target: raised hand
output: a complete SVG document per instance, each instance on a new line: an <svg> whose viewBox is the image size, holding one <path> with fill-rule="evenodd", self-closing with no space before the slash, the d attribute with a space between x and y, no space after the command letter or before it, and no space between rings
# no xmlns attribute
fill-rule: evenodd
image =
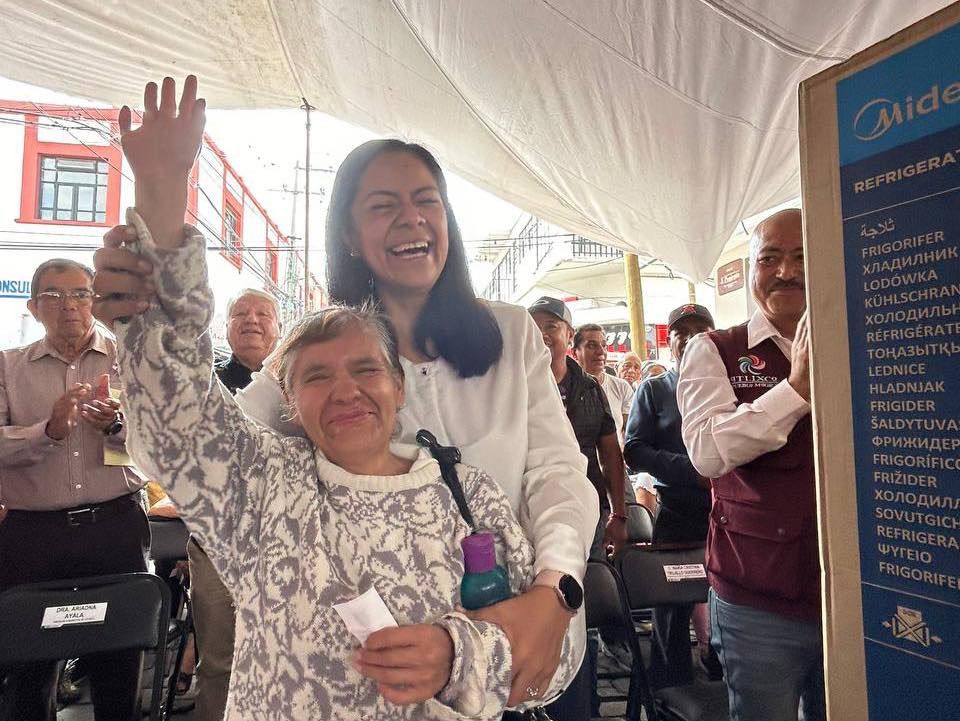
<svg viewBox="0 0 960 721"><path fill-rule="evenodd" d="M151 82L145 86L143 123L136 129L132 129L130 108L124 105L119 114L122 147L135 176L136 209L146 224L156 245L163 248L177 248L184 242L183 225L186 213L188 178L201 146L205 121L205 100L196 98L197 80L193 75L186 77L179 107L176 103L176 86L172 78L166 77L161 84L159 107L157 103L157 85Z"/></svg>
<svg viewBox="0 0 960 721"><path fill-rule="evenodd" d="M142 123L137 129L131 129L131 109L125 105L120 109L119 120L122 147L138 183L147 180L167 181L188 175L199 152L205 123L205 101L197 98L197 78L191 74L185 80L179 106L176 102L176 84L172 77L166 77L162 82L158 107L158 85L151 81L144 89L144 111Z"/></svg>

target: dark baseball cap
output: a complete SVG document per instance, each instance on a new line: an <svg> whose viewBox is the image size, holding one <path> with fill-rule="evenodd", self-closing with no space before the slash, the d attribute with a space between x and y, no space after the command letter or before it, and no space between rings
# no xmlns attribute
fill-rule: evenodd
<svg viewBox="0 0 960 721"><path fill-rule="evenodd" d="M711 328L716 327L712 316L708 309L701 305L691 303L676 308L670 312L668 320L668 330L671 330L676 323L684 318L693 317L697 317L703 320L709 324Z"/></svg>
<svg viewBox="0 0 960 721"><path fill-rule="evenodd" d="M532 313L541 311L549 313L564 321L572 328L572 314L564 302L558 299L546 296L543 296L528 307L528 312Z"/></svg>

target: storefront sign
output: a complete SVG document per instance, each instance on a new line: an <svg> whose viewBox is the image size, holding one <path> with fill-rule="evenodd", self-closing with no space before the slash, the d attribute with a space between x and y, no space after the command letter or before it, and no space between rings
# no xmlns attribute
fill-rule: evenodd
<svg viewBox="0 0 960 721"><path fill-rule="evenodd" d="M0 298L30 298L30 292L31 280L0 279Z"/></svg>
<svg viewBox="0 0 960 721"><path fill-rule="evenodd" d="M745 283L744 270L744 263L743 259L736 259L718 268L717 275L717 290L719 295L723 295L743 288Z"/></svg>

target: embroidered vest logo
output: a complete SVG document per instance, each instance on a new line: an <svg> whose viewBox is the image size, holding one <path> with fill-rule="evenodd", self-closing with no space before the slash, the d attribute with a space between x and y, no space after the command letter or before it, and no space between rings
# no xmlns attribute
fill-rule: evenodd
<svg viewBox="0 0 960 721"><path fill-rule="evenodd" d="M753 375L760 375L760 372L766 367L766 363L756 355L751 354L746 356L741 356L738 361L741 372L745 374L749 373Z"/></svg>
<svg viewBox="0 0 960 721"><path fill-rule="evenodd" d="M730 376L729 381L734 388L771 388L779 383L780 379L775 376L764 375L760 372L766 368L766 362L755 355L751 354L737 358L742 375Z"/></svg>

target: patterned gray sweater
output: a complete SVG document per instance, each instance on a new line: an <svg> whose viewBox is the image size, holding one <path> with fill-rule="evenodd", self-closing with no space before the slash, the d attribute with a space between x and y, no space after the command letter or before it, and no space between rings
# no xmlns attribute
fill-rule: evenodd
<svg viewBox="0 0 960 721"><path fill-rule="evenodd" d="M233 671L225 720L488 719L499 719L509 693L511 662L509 643L497 625L471 621L456 611L463 568L460 541L468 532L435 462L415 447L397 447L394 451L416 461L407 475L388 477L356 476L330 463L304 438L283 438L248 419L212 373L212 348L207 328L214 307L207 279L204 237L187 225L187 245L176 251L157 249L138 215L128 214L138 229L140 251L153 262L160 306L117 326L120 366L129 423L128 449L139 467L166 488L192 532L197 535L235 599L237 622ZM357 644L332 606L360 595L374 586L399 625L438 622L453 638L455 659L449 684L434 700L400 707L383 700L372 681L361 676L350 663ZM533 551L498 485L480 470L464 466L458 471L477 524L494 532L514 593L524 590L532 581ZM549 698L571 681L583 655L583 615L571 622L560 666L545 697Z"/></svg>

